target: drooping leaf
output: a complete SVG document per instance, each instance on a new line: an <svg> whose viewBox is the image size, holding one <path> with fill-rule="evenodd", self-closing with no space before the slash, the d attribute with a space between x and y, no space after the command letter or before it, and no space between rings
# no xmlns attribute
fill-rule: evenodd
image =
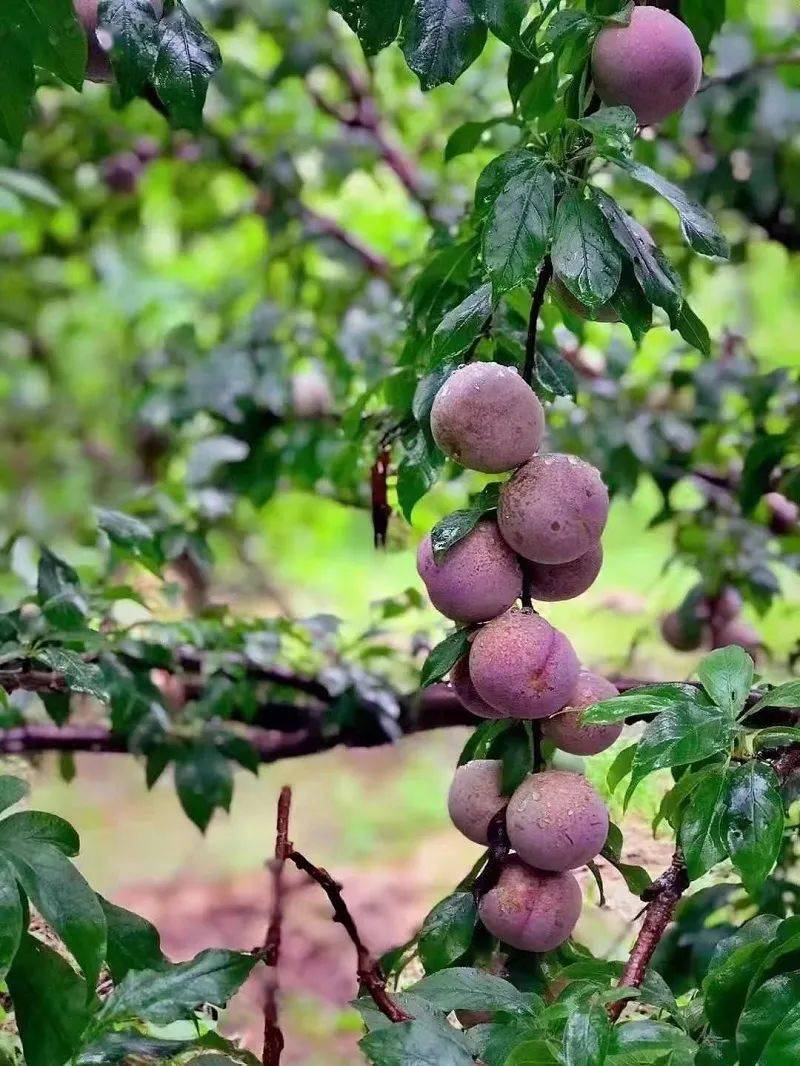
<svg viewBox="0 0 800 1066"><path fill-rule="evenodd" d="M677 315L671 320L671 324L690 345L698 350L707 357L711 354L711 342L708 329L686 301L684 301Z"/></svg>
<svg viewBox="0 0 800 1066"><path fill-rule="evenodd" d="M186 814L201 831L205 832L216 809L229 811L233 793L233 772L229 760L215 747L208 745L188 748L181 752L175 763L175 781L178 798Z"/></svg>
<svg viewBox="0 0 800 1066"><path fill-rule="evenodd" d="M0 24L0 137L14 149L20 149L28 121L35 88L35 74L31 55L15 33L12 33L8 27Z"/></svg>
<svg viewBox="0 0 800 1066"><path fill-rule="evenodd" d="M538 165L532 170L521 170L509 179L491 207L484 232L483 256L495 293L499 295L524 283L533 282L542 263L553 228L554 206L554 187L552 175L544 165Z"/></svg>
<svg viewBox="0 0 800 1066"><path fill-rule="evenodd" d="M593 201L585 198L579 193L570 191L560 201L556 214L552 259L555 272L574 296L591 310L599 308L613 298L621 278L622 262L618 246L612 235L604 216Z"/></svg>
<svg viewBox="0 0 800 1066"><path fill-rule="evenodd" d="M405 453L398 467L397 476L397 496L404 517L410 522L415 505L436 483L438 473L444 461L444 457L424 430L419 430L404 438Z"/></svg>
<svg viewBox="0 0 800 1066"><path fill-rule="evenodd" d="M10 30L20 43L19 47L27 46L35 64L51 73L76 89L80 89L83 83L87 59L87 44L85 35L75 17L71 0L14 0L13 4L3 4L0 13L0 32Z"/></svg>
<svg viewBox="0 0 800 1066"><path fill-rule="evenodd" d="M727 786L728 772L726 768L717 766L706 769L697 784L693 782L690 802L686 804L680 823L678 838L690 879L695 881L728 855L722 831L722 818L725 810L724 801Z"/></svg>
<svg viewBox="0 0 800 1066"><path fill-rule="evenodd" d="M746 453L739 492L739 497L743 510L747 513L751 512L764 494L768 492L772 473L792 446L791 435L787 433L778 434L759 434Z"/></svg>
<svg viewBox="0 0 800 1066"><path fill-rule="evenodd" d="M530 1013L532 1009L530 998L504 979L480 969L465 967L445 969L424 978L410 987L409 991L428 1002L435 1009L446 1013L458 1009L477 1011L502 1011L510 1013Z"/></svg>
<svg viewBox="0 0 800 1066"><path fill-rule="evenodd" d="M577 395L577 378L574 370L556 347L545 343L538 343L534 358L534 370L536 383L548 394L554 397L561 396L567 396L576 401Z"/></svg>
<svg viewBox="0 0 800 1066"><path fill-rule="evenodd" d="M148 921L136 914L113 904L100 896L99 900L107 921L107 964L115 983L119 983L130 970L151 970L158 969L167 961L160 947L160 937L156 928Z"/></svg>
<svg viewBox="0 0 800 1066"><path fill-rule="evenodd" d="M748 892L753 896L759 891L778 858L784 829L784 809L779 780L774 768L764 763L750 761L738 767L729 774L725 796L722 829L730 857Z"/></svg>
<svg viewBox="0 0 800 1066"><path fill-rule="evenodd" d="M407 5L407 0L330 0L332 9L338 12L357 35L367 56L371 56L376 54L395 40L399 32L402 16Z"/></svg>
<svg viewBox="0 0 800 1066"><path fill-rule="evenodd" d="M441 642L431 650L422 668L420 680L420 686L424 688L445 677L462 656L469 650L470 629L460 628L451 633Z"/></svg>
<svg viewBox="0 0 800 1066"><path fill-rule="evenodd" d="M436 364L454 359L469 348L480 335L492 311L492 285L487 283L468 296L455 308L446 315L434 333L432 341L432 363Z"/></svg>
<svg viewBox="0 0 800 1066"><path fill-rule="evenodd" d="M427 973L431 974L450 965L461 957L470 946L477 922L477 906L472 892L463 891L452 894L436 905L423 922L418 941L420 957Z"/></svg>
<svg viewBox="0 0 800 1066"><path fill-rule="evenodd" d="M159 23L158 48L153 74L153 82L159 97L168 110L171 125L195 130L200 126L209 82L222 63L217 45L205 32L199 21L184 8L179 0L175 7Z"/></svg>
<svg viewBox="0 0 800 1066"><path fill-rule="evenodd" d="M486 27L473 12L468 0L413 0L405 20L402 37L403 51L409 66L418 77L423 90L428 90L446 82L453 83L477 58L483 50L487 35Z"/></svg>
<svg viewBox="0 0 800 1066"><path fill-rule="evenodd" d="M530 8L530 0L470 0L471 7L476 14L500 40L512 47L519 48L529 55L529 49L524 40L520 38L521 25Z"/></svg>
<svg viewBox="0 0 800 1066"><path fill-rule="evenodd" d="M138 94L151 78L158 53L158 17L150 0L100 0L98 7L98 22L112 35L113 43L110 58L121 101L128 101Z"/></svg>

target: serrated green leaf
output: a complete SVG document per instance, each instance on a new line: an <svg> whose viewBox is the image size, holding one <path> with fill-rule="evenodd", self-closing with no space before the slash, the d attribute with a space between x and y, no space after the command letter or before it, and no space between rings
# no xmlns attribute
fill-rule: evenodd
<svg viewBox="0 0 800 1066"><path fill-rule="evenodd" d="M205 32L199 21L187 12L179 0L175 7L159 23L157 56L153 70L153 84L162 102L167 108L172 126L194 130L200 127L209 82L221 65L221 57L217 45Z"/></svg>
<svg viewBox="0 0 800 1066"><path fill-rule="evenodd" d="M704 658L698 668L697 675L708 695L721 708L735 717L744 707L752 686L754 673L754 664L752 658L740 647L733 645L712 652Z"/></svg>
<svg viewBox="0 0 800 1066"><path fill-rule="evenodd" d="M37 651L36 658L46 664L63 677L69 691L91 695L103 702L108 702L110 698L101 671L96 664L88 662L76 653L64 648L47 647Z"/></svg>
<svg viewBox="0 0 800 1066"><path fill-rule="evenodd" d="M157 14L150 0L100 0L98 7L98 21L112 35L113 43L110 58L121 100L128 101L138 94L152 77L158 53L159 34Z"/></svg>
<svg viewBox="0 0 800 1066"><path fill-rule="evenodd" d="M563 1039L563 1057L565 1066L603 1066L611 1047L613 1034L611 1022L605 1008L599 1003L595 1001L579 1005L568 1017Z"/></svg>
<svg viewBox="0 0 800 1066"><path fill-rule="evenodd" d="M785 814L778 776L773 768L767 764L751 761L738 767L729 774L725 796L722 830L731 860L751 896L757 894L776 862L779 854L783 835Z"/></svg>
<svg viewBox="0 0 800 1066"><path fill-rule="evenodd" d="M689 684L671 683L663 683L631 690L611 699L599 702L586 709L580 718L584 724L614 724L631 717L658 713L678 703L689 702L705 706L707 701L697 688Z"/></svg>
<svg viewBox="0 0 800 1066"><path fill-rule="evenodd" d="M216 810L230 811L233 792L233 772L229 760L213 746L204 745L183 750L175 760L175 786L182 808L190 819L201 831L205 832Z"/></svg>
<svg viewBox="0 0 800 1066"><path fill-rule="evenodd" d="M465 967L456 967L442 970L424 978L410 987L408 991L416 997L423 999L435 1009L447 1013L457 1009L480 1011L502 1011L514 1014L532 1013L531 998L517 989L509 981L480 969Z"/></svg>
<svg viewBox="0 0 800 1066"><path fill-rule="evenodd" d="M678 331L685 341L698 350L707 357L711 355L711 342L708 329L686 301L684 301L678 313L671 321L672 328Z"/></svg>
<svg viewBox="0 0 800 1066"><path fill-rule="evenodd" d="M402 16L407 6L407 0L331 0L331 7L343 17L352 30L356 33L367 56L375 55L394 41L399 33Z"/></svg>
<svg viewBox="0 0 800 1066"><path fill-rule="evenodd" d="M574 400L577 398L577 378L574 370L556 347L543 343L538 343L534 358L534 370L536 381L545 392L555 397L560 396L568 396Z"/></svg>
<svg viewBox="0 0 800 1066"><path fill-rule="evenodd" d="M603 215L595 203L579 193L570 191L561 199L556 212L552 258L554 271L573 295L591 310L599 308L614 296L621 278L622 261L618 246Z"/></svg>
<svg viewBox="0 0 800 1066"><path fill-rule="evenodd" d="M499 295L525 283L532 283L536 277L552 234L554 215L554 185L551 173L544 165L538 165L532 171L522 170L509 179L493 203L487 219L483 242L483 258L492 281L495 294Z"/></svg>
<svg viewBox="0 0 800 1066"><path fill-rule="evenodd" d="M483 50L487 36L486 27L472 11L469 0L413 0L403 25L402 46L408 65L418 77L423 90L428 90L446 82L453 83L477 58Z"/></svg>
<svg viewBox="0 0 800 1066"><path fill-rule="evenodd" d="M438 1066L474 1066L474 1058L466 1048L464 1036L442 1019L423 1017L411 1021L394 1024L375 1030L362 1039L359 1045L369 1062L377 1066L420 1066L425 1063L434 1063Z"/></svg>

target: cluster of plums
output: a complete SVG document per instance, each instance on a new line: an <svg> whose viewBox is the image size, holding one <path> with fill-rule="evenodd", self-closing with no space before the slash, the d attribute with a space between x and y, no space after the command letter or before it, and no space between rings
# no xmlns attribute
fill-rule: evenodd
<svg viewBox="0 0 800 1066"><path fill-rule="evenodd" d="M430 535L419 545L418 568L434 606L453 621L476 626L469 651L452 669L451 684L463 704L478 717L540 720L543 735L564 752L581 755L597 754L618 739L621 726L586 726L579 719L584 708L618 694L613 684L583 669L567 637L530 608L516 606L525 584L532 600L555 601L577 597L595 581L602 563L601 536L608 516L608 493L596 468L567 454L537 454L544 434L544 413L537 396L516 370L494 363L472 363L456 369L436 395L431 412L432 436L447 456L470 469L487 473L514 472L501 488L497 516L484 518L437 562ZM530 951L549 951L568 938L580 914L581 892L571 871L598 855L608 834L608 814L600 797L581 774L548 770L529 775L509 799L501 794L501 763L479 759L458 768L448 800L453 823L472 841L487 844L489 823L504 807L507 832L514 854L505 862L497 883L480 901L480 916L488 931L510 945Z"/></svg>
<svg viewBox="0 0 800 1066"><path fill-rule="evenodd" d="M761 641L758 632L740 616L743 604L741 595L735 588L727 586L715 597L699 597L688 609L668 612L661 620L661 630L664 640L672 647L680 651L692 651L701 647L720 648L735 644L745 649L755 658L760 651Z"/></svg>

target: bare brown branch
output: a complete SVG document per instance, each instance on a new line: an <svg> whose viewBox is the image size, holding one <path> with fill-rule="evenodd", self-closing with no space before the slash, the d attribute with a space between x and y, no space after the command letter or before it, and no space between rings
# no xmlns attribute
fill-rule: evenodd
<svg viewBox="0 0 800 1066"><path fill-rule="evenodd" d="M285 1040L279 1025L278 997L279 985L277 967L279 962L282 932L284 889L283 876L287 857L292 848L288 838L292 795L289 786L283 786L278 803L275 851L273 859L269 865L272 878L272 895L270 919L262 951L263 958L268 970L266 981L264 1007L264 1034L262 1062L263 1066L279 1066Z"/></svg>

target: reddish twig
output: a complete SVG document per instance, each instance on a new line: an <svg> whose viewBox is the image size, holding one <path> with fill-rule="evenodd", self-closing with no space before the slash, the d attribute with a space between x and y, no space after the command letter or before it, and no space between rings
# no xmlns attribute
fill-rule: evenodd
<svg viewBox="0 0 800 1066"><path fill-rule="evenodd" d="M283 876L286 860L292 849L288 837L292 795L289 786L284 786L279 796L277 816L276 839L274 857L270 864L273 889L270 919L262 951L263 960L269 969L267 974L264 1005L264 1036L262 1062L263 1066L279 1066L284 1044L284 1038L279 1025L278 998L279 984L277 970L280 953L283 913Z"/></svg>
<svg viewBox="0 0 800 1066"><path fill-rule="evenodd" d="M333 907L334 921L343 926L356 950L357 958L357 974L360 982L369 993L379 1010L393 1023L411 1020L410 1016L395 1002L387 992L385 979L378 963L371 955L362 940L354 920L349 911L342 895L342 886L335 881L327 871L314 865L304 855L291 848L287 857L296 867L306 874L323 889Z"/></svg>
<svg viewBox="0 0 800 1066"><path fill-rule="evenodd" d="M391 454L389 447L383 447L376 459L371 470L371 500L372 520L375 548L384 547L386 544L391 508L388 502L388 487L387 483Z"/></svg>

